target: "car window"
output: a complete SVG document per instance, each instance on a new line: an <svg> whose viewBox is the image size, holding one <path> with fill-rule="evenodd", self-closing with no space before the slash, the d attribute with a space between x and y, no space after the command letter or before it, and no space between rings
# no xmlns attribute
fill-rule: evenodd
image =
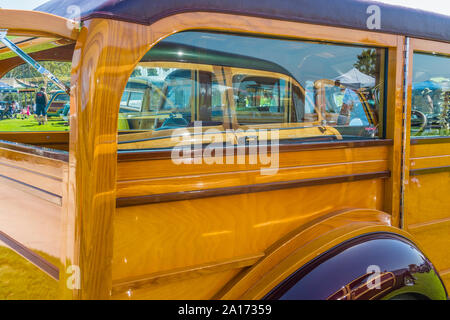
<svg viewBox="0 0 450 320"><path fill-rule="evenodd" d="M421 53L414 53L413 58L412 93L411 100L412 104L411 121L411 136L450 136L450 58L445 56Z"/></svg>
<svg viewBox="0 0 450 320"><path fill-rule="evenodd" d="M386 57L385 49L290 40L193 31L187 31L170 36L157 44L143 57L130 77L122 98L119 119L119 149L125 150L138 149L169 148L175 145L182 129L196 143L207 144L212 134L207 130L216 129L222 136L224 143L238 144L247 133L253 130L252 137L259 141L263 130L277 130L280 142L336 141L350 139L375 139L383 136L378 116L383 105L384 83L382 71Z"/></svg>

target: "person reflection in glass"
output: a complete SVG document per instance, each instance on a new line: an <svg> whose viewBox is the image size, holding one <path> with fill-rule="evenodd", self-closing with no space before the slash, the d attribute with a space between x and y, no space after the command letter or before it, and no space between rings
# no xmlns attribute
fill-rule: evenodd
<svg viewBox="0 0 450 320"><path fill-rule="evenodd" d="M425 88L421 93L424 100L424 108L423 110L425 113L432 114L434 110L434 106L433 101L431 97L431 92L432 92L429 88Z"/></svg>
<svg viewBox="0 0 450 320"><path fill-rule="evenodd" d="M360 126L369 124L366 116L360 99L357 93L351 89L340 86L341 83L335 83L335 87L339 85L342 93L344 94L343 101L341 108L340 113L337 120L337 125L352 126Z"/></svg>

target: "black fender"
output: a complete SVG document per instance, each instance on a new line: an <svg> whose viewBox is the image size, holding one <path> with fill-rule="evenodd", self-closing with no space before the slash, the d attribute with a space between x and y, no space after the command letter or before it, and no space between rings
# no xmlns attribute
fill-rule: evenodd
<svg viewBox="0 0 450 320"><path fill-rule="evenodd" d="M347 241L325 252L295 272L266 295L263 299L300 300L359 300L405 298L438 300L447 299L447 292L437 272L432 264L413 242L399 235L386 232L378 232L363 235Z"/></svg>

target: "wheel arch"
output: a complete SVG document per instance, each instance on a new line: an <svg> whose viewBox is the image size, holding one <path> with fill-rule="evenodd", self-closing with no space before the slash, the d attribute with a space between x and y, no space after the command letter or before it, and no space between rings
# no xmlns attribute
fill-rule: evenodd
<svg viewBox="0 0 450 320"><path fill-rule="evenodd" d="M389 299L404 296L414 297L418 299L447 299L447 293L443 284L433 265L412 241L394 232L379 232L367 233L351 239L327 251L297 270L264 296L264 299L327 299L332 300Z"/></svg>
<svg viewBox="0 0 450 320"><path fill-rule="evenodd" d="M365 257L361 248L381 247L393 257L397 254L405 253L406 248L411 248L410 254L406 260L417 261L422 258L426 263L421 267L425 269L429 268L433 275L426 281L434 281L435 285L439 287L434 294L421 291L417 288L411 291L394 291L422 294L430 298L447 297L447 293L434 267L416 243L411 235L403 230L391 226L391 216L378 210L354 209L348 209L330 214L299 228L276 243L265 252L265 256L259 262L249 269L244 271L223 289L216 297L222 299L244 299L283 298L280 292L290 286L292 287L302 279L310 278L310 283L314 283L313 278L318 274L317 268L332 270L335 266L332 262L336 260L346 261L342 257L344 251L349 258L348 252L353 252L353 265L348 272L330 280L328 292L320 295L310 293L309 298L320 299L329 298L344 286L357 280L366 274L361 272L363 266L379 265L383 272L393 272L389 270L402 263L393 261L389 266L389 259L376 261L374 256ZM399 282L393 275L382 274L382 282L391 277L398 286ZM368 298L380 298L390 293L384 290L382 295ZM308 290L319 290L308 286ZM395 249L390 249L388 244L392 245ZM338 255L338 259L330 259ZM373 262L367 265L368 261Z"/></svg>

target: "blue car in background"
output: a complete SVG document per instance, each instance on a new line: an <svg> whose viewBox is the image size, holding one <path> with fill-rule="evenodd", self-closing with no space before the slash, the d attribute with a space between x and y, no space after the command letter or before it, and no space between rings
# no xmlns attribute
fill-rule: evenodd
<svg viewBox="0 0 450 320"><path fill-rule="evenodd" d="M61 90L54 93L52 95L47 105L46 110L48 116L56 116L60 115L60 111L63 110L70 101L70 96L66 92Z"/></svg>

